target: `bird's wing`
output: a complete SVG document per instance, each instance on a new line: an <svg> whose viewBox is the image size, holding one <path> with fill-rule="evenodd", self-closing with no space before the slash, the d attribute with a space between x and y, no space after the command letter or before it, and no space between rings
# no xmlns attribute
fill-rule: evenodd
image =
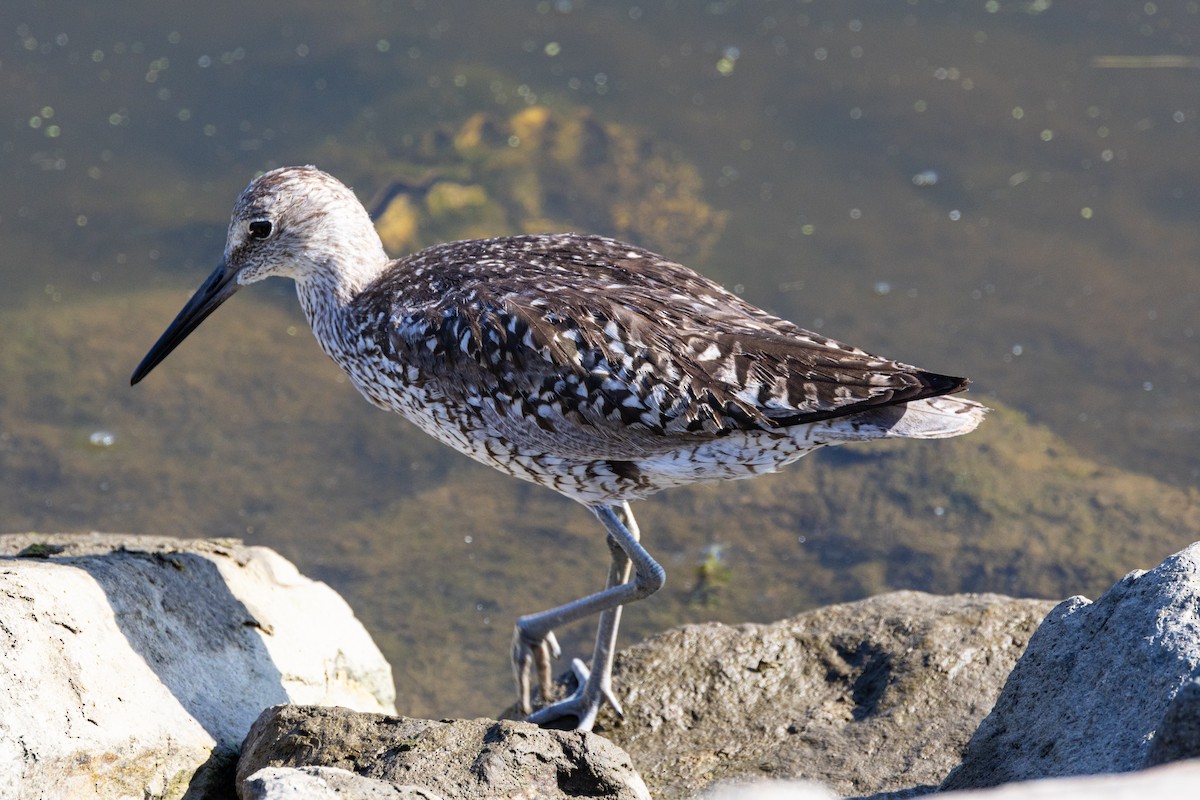
<svg viewBox="0 0 1200 800"><path fill-rule="evenodd" d="M424 274L407 287L393 286L392 344L423 374L446 385L469 384L550 423L560 417L598 429L644 429L647 433L711 437L737 430L776 429L962 390L967 382L878 357L802 329L757 308L691 270L643 250L611 240L570 235L462 243L482 250L462 253L448 261L441 251L436 287L425 286L432 279ZM411 295L428 293L421 303Z"/></svg>

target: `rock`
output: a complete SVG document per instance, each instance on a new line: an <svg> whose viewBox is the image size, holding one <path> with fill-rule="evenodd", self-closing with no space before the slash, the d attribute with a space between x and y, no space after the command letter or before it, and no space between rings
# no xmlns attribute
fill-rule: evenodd
<svg viewBox="0 0 1200 800"><path fill-rule="evenodd" d="M0 700L0 796L10 798L58 796L76 798L140 797L229 796L240 742L262 709L280 702L334 703L367 710L392 711L394 692L389 666L344 601L326 585L302 577L291 563L267 548L245 546L234 540L197 540L93 534L81 535L0 535Z"/></svg>
<svg viewBox="0 0 1200 800"><path fill-rule="evenodd" d="M650 798L628 755L603 738L589 733L544 730L524 722L480 720L431 721L353 712L346 709L282 705L266 710L248 733L238 765L238 780L243 800L248 798L246 782L265 767L333 767L397 785L415 785L447 800L490 798L581 798Z"/></svg>
<svg viewBox="0 0 1200 800"><path fill-rule="evenodd" d="M1154 766L1179 760L1200 758L1200 678L1194 678L1183 684L1170 703L1155 733L1146 757L1145 766Z"/></svg>
<svg viewBox="0 0 1200 800"><path fill-rule="evenodd" d="M935 596L914 592L896 592L858 602L818 609L772 625L693 625L664 633L618 654L614 679L627 713L621 722L608 710L601 717L599 731L629 752L656 799L687 798L714 781L768 777L817 779L839 793L859 795L922 786L932 789L958 761L966 742L994 701L1007 674L1052 603L990 595Z"/></svg>
<svg viewBox="0 0 1200 800"><path fill-rule="evenodd" d="M1013 671L993 709L972 738L961 765L944 780L943 789L974 788L1045 777L1130 771L1156 759L1199 752L1200 741L1180 742L1179 736L1195 737L1195 721L1176 721L1178 712L1169 708L1183 685L1197 676L1200 660L1200 542L1171 557L1150 572L1131 572L1094 603L1078 597L1064 601L1050 613ZM1171 739L1159 748L1152 748L1155 732L1166 718ZM1179 703L1195 710L1195 689L1188 687Z"/></svg>
<svg viewBox="0 0 1200 800"><path fill-rule="evenodd" d="M1091 776L1051 779L1017 783L997 788L938 793L937 800L1144 800L1149 797L1168 798L1193 798L1200 781L1200 761L1190 761L1122 775ZM834 796L819 785L806 782L761 781L752 783L716 787L696 800L826 800ZM862 800L884 800L877 797Z"/></svg>
<svg viewBox="0 0 1200 800"><path fill-rule="evenodd" d="M242 800L274 800L302 798L310 800L444 800L439 796L420 787L409 785L402 786L361 776L347 770L330 767L306 767L294 768L266 767L250 775L241 785L240 794Z"/></svg>

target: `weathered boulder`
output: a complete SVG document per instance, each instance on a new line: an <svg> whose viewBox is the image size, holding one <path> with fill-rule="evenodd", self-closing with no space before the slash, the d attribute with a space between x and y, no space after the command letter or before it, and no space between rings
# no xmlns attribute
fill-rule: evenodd
<svg viewBox="0 0 1200 800"><path fill-rule="evenodd" d="M81 798L220 796L231 794L239 744L262 709L280 702L338 704L366 710L392 711L394 692L389 666L346 603L329 587L301 576L292 564L267 548L245 546L234 540L199 540L94 534L78 535L0 535L0 753L0 797Z"/></svg>
<svg viewBox="0 0 1200 800"><path fill-rule="evenodd" d="M282 705L266 710L248 733L238 766L238 782L243 800L250 800L248 782L265 767L331 767L400 786L418 787L446 800L472 800L476 798L576 798L649 799L649 794L626 754L604 738L588 733L544 730L524 722L484 720L432 721L354 712L345 709Z"/></svg>
<svg viewBox="0 0 1200 800"><path fill-rule="evenodd" d="M1153 570L1131 572L1094 603L1080 597L1065 600L1051 612L1008 679L994 708L973 736L960 766L945 779L943 789L983 787L1036 778L1130 771L1172 757L1200 752L1200 742L1185 740L1196 735L1196 724L1170 707L1182 688L1200 675L1200 546L1199 542L1170 557ZM1187 689L1179 699L1186 708L1196 709L1195 690ZM1156 750L1152 745L1159 730L1169 741Z"/></svg>
<svg viewBox="0 0 1200 800"><path fill-rule="evenodd" d="M597 730L628 751L656 799L686 798L716 780L761 777L815 779L846 795L935 786L957 762L968 739L995 700L1003 681L1052 603L990 595L935 596L916 592L897 592L854 603L824 607L772 625L693 625L667 632L618 654L614 682L623 696L626 718L619 722L608 709Z"/></svg>

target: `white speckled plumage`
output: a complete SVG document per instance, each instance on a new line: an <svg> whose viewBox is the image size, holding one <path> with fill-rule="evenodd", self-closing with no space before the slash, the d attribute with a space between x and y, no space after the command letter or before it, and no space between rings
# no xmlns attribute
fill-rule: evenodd
<svg viewBox="0 0 1200 800"><path fill-rule="evenodd" d="M593 509L619 547L613 561L631 558L638 573L628 585L610 585L603 593L518 622L518 650L533 650L542 674L546 652L556 649L548 627L605 609L613 625L599 637L615 637L615 608L647 593L659 568L641 548L625 502L680 484L743 478L775 470L824 445L891 437L938 438L968 433L983 419L984 406L952 395L967 381L924 371L820 336L767 313L687 268L627 243L572 233L444 243L394 261L387 257L365 209L346 186L313 167L289 167L265 173L250 184L235 204L223 262L146 357L133 378L136 383L237 287L275 275L293 278L316 339L373 404L400 413L443 443L508 474L547 486ZM589 728L600 700L615 702L605 676L590 678L586 704L559 708ZM592 674L612 658L598 640ZM518 654L518 679L526 672L525 703L530 656ZM624 509L623 524L612 511Z"/></svg>

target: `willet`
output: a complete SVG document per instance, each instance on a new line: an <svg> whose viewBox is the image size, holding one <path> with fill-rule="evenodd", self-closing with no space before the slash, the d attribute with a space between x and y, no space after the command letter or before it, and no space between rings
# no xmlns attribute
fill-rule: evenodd
<svg viewBox="0 0 1200 800"><path fill-rule="evenodd" d="M273 276L291 277L318 343L374 405L400 413L436 439L502 472L551 488L589 508L606 529L612 562L604 590L517 621L511 650L520 706L534 723L589 730L605 701L622 713L610 683L621 605L649 596L663 585L666 573L642 545L628 502L677 485L744 478L772 472L822 446L884 438L943 438L970 432L987 410L977 402L949 396L966 388L967 380L924 371L821 336L775 317L682 265L635 246L603 237L574 234L532 235L444 243L394 261L387 256L366 210L347 186L313 167L287 167L264 173L245 189L235 204L222 261L177 316L132 375L135 385L239 287ZM590 667L573 661L580 685L573 695L531 713L531 671L536 671L543 697L551 695L551 658L560 654L552 629L594 614L600 619Z"/></svg>

